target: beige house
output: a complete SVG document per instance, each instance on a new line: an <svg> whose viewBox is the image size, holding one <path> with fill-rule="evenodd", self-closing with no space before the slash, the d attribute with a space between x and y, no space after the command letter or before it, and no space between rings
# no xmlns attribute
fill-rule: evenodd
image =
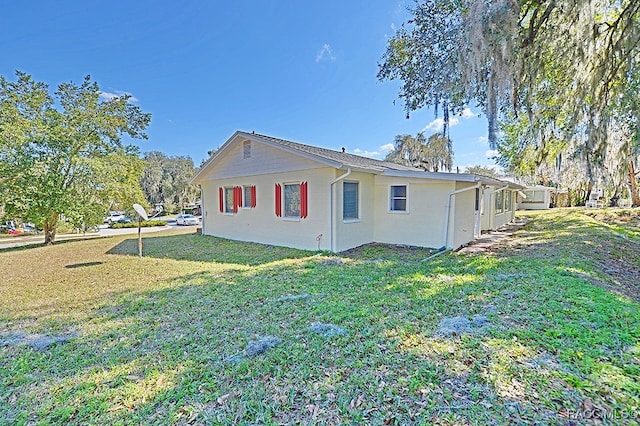
<svg viewBox="0 0 640 426"><path fill-rule="evenodd" d="M238 131L209 159L191 182L200 186L202 194L203 234L238 240L315 250L342 251L372 242L455 249L470 242L484 230L496 228L514 219L515 191L521 189L519 185L490 178L468 174L426 172L396 164L252 133Z"/></svg>
<svg viewBox="0 0 640 426"><path fill-rule="evenodd" d="M524 210L536 210L549 209L551 205L551 198L555 188L538 185L539 186L530 186L525 188L517 194L517 208Z"/></svg>

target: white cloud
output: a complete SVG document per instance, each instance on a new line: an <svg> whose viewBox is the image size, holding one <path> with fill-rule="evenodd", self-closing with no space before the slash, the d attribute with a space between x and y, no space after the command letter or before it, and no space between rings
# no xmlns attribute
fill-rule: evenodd
<svg viewBox="0 0 640 426"><path fill-rule="evenodd" d="M461 113L449 118L449 127L453 127L460 124L460 119L468 119L476 117L475 113L469 108L465 108ZM422 132L429 130L434 132L438 132L444 129L444 118L437 118L425 126L422 130Z"/></svg>
<svg viewBox="0 0 640 426"><path fill-rule="evenodd" d="M387 153L395 149L395 144L389 143L379 147L379 150L375 151L371 151L363 150L359 148L355 148L352 152L357 155L377 159L381 159L385 157Z"/></svg>
<svg viewBox="0 0 640 426"><path fill-rule="evenodd" d="M137 102L140 100L134 96L130 93L124 91L116 90L113 92L109 92L101 91L99 95L101 99L109 100L127 95L130 96L129 100L127 101L132 102Z"/></svg>
<svg viewBox="0 0 640 426"><path fill-rule="evenodd" d="M487 158L491 158L497 156L499 154L498 150L487 150L485 154L485 155Z"/></svg>
<svg viewBox="0 0 640 426"><path fill-rule="evenodd" d="M353 153L361 156L373 158L379 158L381 157L381 153L377 151L370 151L362 150L358 148L354 148Z"/></svg>
<svg viewBox="0 0 640 426"><path fill-rule="evenodd" d="M422 130L423 132L429 130L436 132L443 130L444 126L444 119L442 118L436 118L426 126ZM454 117L450 117L449 122L449 127L453 127L457 125L460 121L459 119Z"/></svg>
<svg viewBox="0 0 640 426"><path fill-rule="evenodd" d="M476 117L476 114L473 113L470 108L465 108L460 114L461 117L467 119L471 118Z"/></svg>
<svg viewBox="0 0 640 426"><path fill-rule="evenodd" d="M478 136L477 142L482 145L487 146L488 146L488 137L484 136L480 136L479 138Z"/></svg>
<svg viewBox="0 0 640 426"><path fill-rule="evenodd" d="M394 150L395 149L395 145L391 143L389 143L380 147L380 150L383 152L389 152Z"/></svg>
<svg viewBox="0 0 640 426"><path fill-rule="evenodd" d="M330 45L328 44L324 44L321 50L317 53L315 61L318 63L324 60L334 61L337 59L334 55Z"/></svg>

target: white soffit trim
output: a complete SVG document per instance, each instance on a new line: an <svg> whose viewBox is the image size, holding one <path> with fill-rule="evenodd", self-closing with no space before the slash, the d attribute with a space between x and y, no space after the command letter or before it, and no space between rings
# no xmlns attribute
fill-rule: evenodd
<svg viewBox="0 0 640 426"><path fill-rule="evenodd" d="M385 170L381 175L383 176L424 179L439 180L451 181L474 182L479 180L477 176L469 174L447 173L420 171Z"/></svg>

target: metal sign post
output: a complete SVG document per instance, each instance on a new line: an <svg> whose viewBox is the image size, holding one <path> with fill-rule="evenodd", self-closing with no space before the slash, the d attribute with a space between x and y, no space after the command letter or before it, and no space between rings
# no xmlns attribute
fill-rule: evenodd
<svg viewBox="0 0 640 426"><path fill-rule="evenodd" d="M148 217L145 210L141 205L137 204L133 204L134 211L135 210L138 214L138 249L140 259L142 256L142 247L141 228L141 224L143 219L148 221Z"/></svg>

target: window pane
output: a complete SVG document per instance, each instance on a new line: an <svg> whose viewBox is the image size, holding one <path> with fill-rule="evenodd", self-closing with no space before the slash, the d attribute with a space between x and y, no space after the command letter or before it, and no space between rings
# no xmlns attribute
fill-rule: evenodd
<svg viewBox="0 0 640 426"><path fill-rule="evenodd" d="M404 186L392 186L391 189L392 197L406 197L406 186L402 185Z"/></svg>
<svg viewBox="0 0 640 426"><path fill-rule="evenodd" d="M356 219L359 217L358 212L358 183L354 182L343 182L343 219Z"/></svg>
<svg viewBox="0 0 640 426"><path fill-rule="evenodd" d="M392 200L392 210L395 211L406 211L406 199L396 199Z"/></svg>
<svg viewBox="0 0 640 426"><path fill-rule="evenodd" d="M498 212L502 212L503 208L503 198L504 192L502 191L500 191L496 193L495 198L495 211Z"/></svg>
<svg viewBox="0 0 640 426"><path fill-rule="evenodd" d="M523 199L524 204L525 203L539 203L544 202L545 196L545 191L543 190L528 190L524 192L527 198Z"/></svg>
<svg viewBox="0 0 640 426"><path fill-rule="evenodd" d="M407 185L399 185L397 186L391 186L390 191L391 195L390 206L391 211L407 211Z"/></svg>
<svg viewBox="0 0 640 426"><path fill-rule="evenodd" d="M300 184L284 184L284 213L285 217L300 217Z"/></svg>
<svg viewBox="0 0 640 426"><path fill-rule="evenodd" d="M232 187L226 187L225 189L224 187L225 195L225 212L229 213L233 213L233 210L234 192Z"/></svg>
<svg viewBox="0 0 640 426"><path fill-rule="evenodd" d="M506 191L505 194L505 208L504 206L505 211L510 211L511 209L511 195L512 195L511 191Z"/></svg>
<svg viewBox="0 0 640 426"><path fill-rule="evenodd" d="M243 207L251 207L251 187L249 186L244 186L243 189Z"/></svg>

